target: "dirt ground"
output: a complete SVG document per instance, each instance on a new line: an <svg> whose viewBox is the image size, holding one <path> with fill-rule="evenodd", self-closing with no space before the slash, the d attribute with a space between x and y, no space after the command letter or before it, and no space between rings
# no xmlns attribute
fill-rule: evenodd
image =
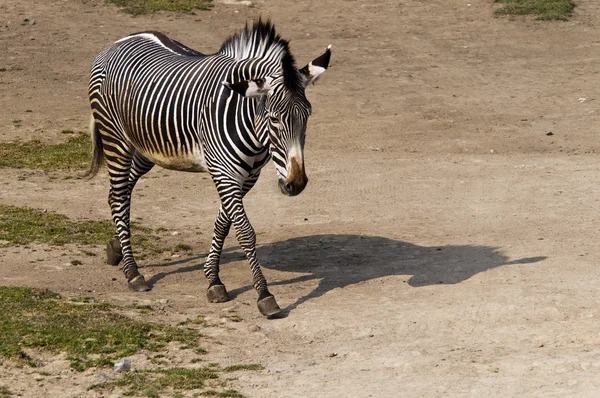
<svg viewBox="0 0 600 398"><path fill-rule="evenodd" d="M0 118L0 141L39 139L45 142L65 141L61 129L86 130L90 110L86 97L88 69L98 50L130 32L157 29L200 51L214 52L228 35L259 15L271 17L291 46L300 67L333 44L332 66L316 86L306 90L315 110L309 124L306 152L308 187L299 197L289 198L279 194L273 166L269 166L245 203L259 238L259 256L272 291L288 316L272 321L259 317L248 266L233 238L228 239L221 276L235 299L225 304L208 304L204 295L207 283L201 271L218 205L214 188L206 175L181 173L156 168L135 188L133 216L148 227L166 227L173 241L192 245L193 256L147 258L140 263L154 290L141 294L130 293L119 270L104 264L101 247L94 248L97 257L85 257L77 247L54 248L37 245L0 250L0 284L46 287L70 296L85 295L120 304L163 302L162 321L171 323L201 314L224 327L208 328L205 333L223 343L210 345L208 359L222 364L261 363L265 370L241 373L228 383L249 397L525 397L597 397L600 393L600 296L598 215L600 208L599 118L600 84L600 2L581 0L569 22L538 22L528 18L494 18L492 1L415 0L366 2L349 0L258 1L251 7L217 4L212 11L188 15L162 14L133 18L98 0L2 0L0 8ZM108 179L104 171L92 181L66 179L34 170L0 170L0 203L31 206L80 218L108 219ZM98 380L93 371L64 373L62 378L35 379L38 371L6 366L0 372L0 383L27 397L97 397L87 387ZM234 322L224 315L234 312L242 321ZM47 369L61 362L48 358ZM71 259L80 259L84 265L72 266Z"/></svg>

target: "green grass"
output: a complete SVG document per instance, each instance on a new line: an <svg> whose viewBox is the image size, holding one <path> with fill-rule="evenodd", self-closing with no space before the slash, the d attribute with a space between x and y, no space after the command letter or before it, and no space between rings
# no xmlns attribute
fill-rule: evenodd
<svg viewBox="0 0 600 398"><path fill-rule="evenodd" d="M13 394L8 388L4 386L0 386L0 398L8 398L12 396L13 396Z"/></svg>
<svg viewBox="0 0 600 398"><path fill-rule="evenodd" d="M165 390L173 390L173 396L181 396L181 391L187 391L205 388L208 380L214 380L219 378L220 369L213 365L209 365L201 368L174 368L154 370L141 370L123 374L121 378L93 385L89 389L103 391L117 387L126 388L122 396L139 396L153 398L165 396ZM213 389L209 389L192 395L198 396L242 398L244 397L240 392L230 389L219 391Z"/></svg>
<svg viewBox="0 0 600 398"><path fill-rule="evenodd" d="M163 349L168 342L176 341L188 344L197 344L202 336L198 331L150 323L140 322L119 314L116 307L103 303L89 303L68 301L61 298L59 294L46 290L24 287L0 287L0 356L23 362L35 367L36 360L25 351L26 347L67 354L73 369L81 371L89 367L100 366L110 366L120 358L131 355L142 349L154 351Z"/></svg>
<svg viewBox="0 0 600 398"><path fill-rule="evenodd" d="M239 365L234 365L226 367L223 370L226 372L230 372L244 370L249 370L253 371L265 369L260 365L258 364L251 364L243 365L245 364L241 364Z"/></svg>
<svg viewBox="0 0 600 398"><path fill-rule="evenodd" d="M114 4L122 8L124 12L134 15L151 14L158 11L169 11L185 13L191 13L194 9L203 10L208 10L212 8L211 1L209 0L104 0L108 3Z"/></svg>
<svg viewBox="0 0 600 398"><path fill-rule="evenodd" d="M63 245L67 243L75 243L89 245L105 244L114 236L114 227L111 221L107 220L96 221L92 220L72 220L63 214L47 213L24 207L0 205L0 240L5 240L12 244L22 245L34 242L55 245Z"/></svg>
<svg viewBox="0 0 600 398"><path fill-rule="evenodd" d="M43 243L51 245L63 245L69 243L73 244L92 245L106 244L114 235L114 226L111 220L73 220L62 214L48 213L25 207L0 205L0 240L5 241L12 245L23 245L31 243ZM166 250L157 245L159 238L154 235L151 229L132 223L132 244L136 252L143 253L158 253Z"/></svg>
<svg viewBox="0 0 600 398"><path fill-rule="evenodd" d="M241 398L243 397L243 395L235 390L226 390L222 392L220 392L213 390L208 390L197 395L199 395L199 396L220 397Z"/></svg>
<svg viewBox="0 0 600 398"><path fill-rule="evenodd" d="M503 4L502 8L495 10L495 15L537 15L537 20L567 20L571 15L575 4L570 0L494 0L494 3L499 3Z"/></svg>
<svg viewBox="0 0 600 398"><path fill-rule="evenodd" d="M57 293L48 290L25 287L0 287L0 357L31 366L36 366L36 356L41 352L64 353L74 370L81 371L91 367L111 367L118 359L132 355L143 349L148 356L154 353L153 359L171 359L178 351L171 352L172 347L167 348L167 343L174 342L182 343L191 348L197 345L204 338L198 330L139 321L120 314L119 307L104 303L97 303L87 297L69 300L64 299ZM263 367L257 364L239 365L221 368L217 364L211 363L203 367L150 369L137 369L123 373L111 380L93 385L88 389L103 392L110 391L125 396L158 397L167 396L182 396L182 391L201 390L193 396L244 397L235 390L216 391L214 387L225 388L226 381L218 380L223 372L242 370L259 370ZM14 394L5 387L0 386L0 398L10 397ZM52 376L47 372L39 372L43 376Z"/></svg>
<svg viewBox="0 0 600 398"><path fill-rule="evenodd" d="M190 246L186 244L180 243L181 244L177 244L173 249L174 252L187 251L185 252L190 251L192 250L191 246Z"/></svg>
<svg viewBox="0 0 600 398"><path fill-rule="evenodd" d="M102 390L112 387L127 387L122 396L136 396L155 397L164 396L162 393L167 389L172 389L176 391L184 391L204 388L206 381L210 379L217 379L219 376L218 368L209 367L187 369L185 368L174 368L154 370L141 370L123 374L121 378L92 386L91 389Z"/></svg>
<svg viewBox="0 0 600 398"><path fill-rule="evenodd" d="M0 168L24 168L41 169L46 171L67 170L85 170L89 165L91 157L91 145L89 137L83 133L79 133L69 138L67 142L58 144L47 145L35 140L27 142L13 142L0 144Z"/></svg>

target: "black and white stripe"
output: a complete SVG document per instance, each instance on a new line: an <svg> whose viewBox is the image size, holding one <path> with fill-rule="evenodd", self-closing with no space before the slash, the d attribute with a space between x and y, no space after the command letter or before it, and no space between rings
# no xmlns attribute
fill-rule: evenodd
<svg viewBox="0 0 600 398"><path fill-rule="evenodd" d="M212 244L205 266L205 273L210 283L208 296L211 301L225 301L228 295L219 277L219 264L223 243L233 223L237 238L251 265L254 286L259 295L259 308L264 315L271 315L280 310L268 289L255 254L256 236L244 210L242 199L257 181L261 169L272 156L276 168L280 187L284 194L295 195L301 192L306 184L303 155L306 122L312 110L304 92L307 85L314 82L329 64L330 50L301 69L297 70L287 42L279 37L270 22L260 21L225 40L219 52L206 56L158 32L142 32L125 37L102 51L95 59L90 74L89 96L92 110L93 159L89 174L94 176L104 158L107 165L110 182L109 202L116 227L116 238L109 243L109 252L117 255L116 263L122 258L122 268L132 289L141 291L149 288L137 269L131 248L129 219L131 193L138 179L156 165L175 170L210 173L221 199L221 205L216 219Z"/></svg>

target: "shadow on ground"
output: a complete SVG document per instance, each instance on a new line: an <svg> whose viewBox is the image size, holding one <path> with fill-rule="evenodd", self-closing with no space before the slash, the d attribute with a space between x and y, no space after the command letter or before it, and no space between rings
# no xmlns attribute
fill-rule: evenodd
<svg viewBox="0 0 600 398"><path fill-rule="evenodd" d="M287 280L271 282L270 285L286 285L316 279L320 281L318 287L307 295L299 298L284 310L285 315L307 300L318 297L333 289L343 287L364 281L394 275L407 275L409 286L418 287L439 284L454 284L459 283L481 272L505 265L535 263L547 258L542 256L510 260L500 252L498 247L470 245L427 247L377 236L347 235L313 235L262 245L258 249L258 257L265 268L286 272L303 273L304 275ZM201 271L203 263L156 274L148 281L152 286L168 275L193 271ZM239 261L243 256L238 247L233 247L223 254L222 266L233 261ZM245 286L229 290L231 299L251 289L253 285L249 284ZM168 266L196 261L204 257L194 257L161 265Z"/></svg>

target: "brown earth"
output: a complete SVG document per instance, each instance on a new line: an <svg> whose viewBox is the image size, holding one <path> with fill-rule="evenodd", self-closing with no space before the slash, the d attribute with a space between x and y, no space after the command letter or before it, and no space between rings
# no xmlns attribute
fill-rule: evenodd
<svg viewBox="0 0 600 398"><path fill-rule="evenodd" d="M201 270L218 205L214 188L207 176L154 169L136 188L133 216L149 227L166 227L169 242L191 244L194 255L165 259L163 255L140 262L154 289L144 294L130 293L119 270L104 264L101 247L89 248L99 256L85 256L78 247L33 246L1 249L0 284L46 287L70 296L89 295L115 303L163 303L159 319L171 323L201 314L219 327L208 327L205 333L224 344L210 344L207 360L222 364L261 363L265 370L236 374L228 384L250 397L382 397L487 396L594 397L600 395L600 284L597 216L600 204L599 126L600 4L591 0L579 0L574 17L569 22L538 22L528 18L494 18L492 1L401 1L259 1L252 7L219 4L212 11L190 15L161 14L133 18L98 0L27 1L2 0L0 8L0 100L0 142L37 138L45 142L64 141L61 129L86 130L89 113L86 96L88 68L95 54L114 40L139 30L158 29L200 51L215 52L226 36L259 15L272 17L302 66L330 44L334 45L331 69L308 94L315 110L309 126L306 152L309 186L299 197L289 198L279 194L272 165L245 202L259 238L259 257L274 294L288 317L270 321L258 316L248 266L232 237L228 241L222 274L234 301L212 306L205 299L206 282ZM90 181L63 178L65 174L3 169L0 175L0 203L30 206L82 218L103 219L108 217L106 173ZM0 383L28 397L95 397L86 387L98 380L93 371L69 373L57 358L47 358L46 369L58 368L63 376L37 380L40 369L0 368ZM133 358L133 367L141 367L142 356ZM70 266L71 259L80 259L84 265ZM23 18L35 19L35 25L23 24Z"/></svg>

